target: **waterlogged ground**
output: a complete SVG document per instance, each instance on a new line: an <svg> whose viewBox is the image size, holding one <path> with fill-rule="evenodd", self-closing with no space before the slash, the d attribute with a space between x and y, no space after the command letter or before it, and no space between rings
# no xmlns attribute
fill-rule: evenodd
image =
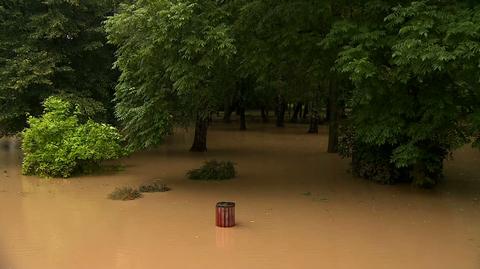
<svg viewBox="0 0 480 269"><path fill-rule="evenodd" d="M193 154L188 152L192 134L178 134L157 151L137 154L120 162L126 166L125 171L63 180L20 176L19 153L12 141L0 140L0 269L137 269L160 268L176 269L227 268L231 269L334 268L390 268L480 269L480 153L466 147L454 154L455 160L446 162L446 181L433 191L418 190L407 185L384 186L354 178L347 172L349 163L325 152L327 139L324 128L319 136L305 134L306 126L298 125L281 130L252 124L247 132L236 132L237 126L215 125L209 134L209 153ZM185 172L211 158L232 160L237 163L238 178L227 182L196 182L185 179ZM105 196L116 187L150 182L160 178L172 188L170 192L145 195L142 199L126 202L108 200ZM231 200L237 203L237 227L229 230L214 227L214 204L221 200Z"/></svg>

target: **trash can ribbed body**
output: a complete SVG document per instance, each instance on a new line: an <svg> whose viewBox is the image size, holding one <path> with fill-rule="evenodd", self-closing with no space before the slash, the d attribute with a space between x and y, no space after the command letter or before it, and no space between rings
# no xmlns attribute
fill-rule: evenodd
<svg viewBox="0 0 480 269"><path fill-rule="evenodd" d="M221 227L231 227L235 226L235 203L231 202L218 202L216 205L216 226Z"/></svg>

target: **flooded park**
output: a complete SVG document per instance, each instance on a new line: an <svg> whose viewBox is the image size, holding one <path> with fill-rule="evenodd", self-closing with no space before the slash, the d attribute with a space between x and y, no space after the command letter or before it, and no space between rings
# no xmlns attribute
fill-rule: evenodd
<svg viewBox="0 0 480 269"><path fill-rule="evenodd" d="M480 1L472 0L286 0L0 0L0 269L370 269L480 269Z"/></svg>
<svg viewBox="0 0 480 269"><path fill-rule="evenodd" d="M336 268L398 268L477 269L480 263L480 152L467 147L454 152L452 160L445 161L445 179L433 190L416 189L408 184L382 185L354 177L349 172L349 161L326 152L326 129L322 126L318 135L307 134L303 124L289 125L283 129L257 123L251 124L247 132L237 132L237 126L214 123L209 134L209 151L205 153L188 153L192 132L180 130L157 149L138 153L115 162L125 167L120 171L63 179L47 179L21 175L21 154L13 139L1 139L0 164L0 269L65 269L101 268L118 269L143 268ZM236 164L237 178L227 181L191 181L184 174L209 159L231 160ZM116 186L134 186L159 179L171 188L170 192L147 194L141 199L126 202L107 200L107 196ZM237 224L234 228L215 228L214 203L223 200L235 201Z"/></svg>

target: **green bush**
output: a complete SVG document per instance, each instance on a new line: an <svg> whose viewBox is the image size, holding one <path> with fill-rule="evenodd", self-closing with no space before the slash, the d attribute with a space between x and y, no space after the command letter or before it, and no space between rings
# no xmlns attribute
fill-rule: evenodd
<svg viewBox="0 0 480 269"><path fill-rule="evenodd" d="M234 178L236 173L235 170L234 163L230 161L220 161L212 160L206 162L201 168L188 171L187 174L188 177L193 180L224 180Z"/></svg>
<svg viewBox="0 0 480 269"><path fill-rule="evenodd" d="M24 156L22 172L27 175L38 175L44 177L68 177L77 172L90 172L92 168L98 166L102 160L116 159L128 154L121 144L121 137L117 129L106 124L97 123L89 119L84 122L80 121L81 112L69 102L57 97L49 97L44 103L44 113L40 118L32 117L28 119L29 127L22 132L23 140L22 147Z"/></svg>
<svg viewBox="0 0 480 269"><path fill-rule="evenodd" d="M142 194L136 189L134 189L130 187L118 187L120 188L116 188L113 192L109 194L108 198L114 200L120 200L124 201L137 199L142 197Z"/></svg>
<svg viewBox="0 0 480 269"><path fill-rule="evenodd" d="M139 191L142 192L165 192L170 190L170 188L164 184L159 181L156 181L151 184L146 185L142 185L139 187Z"/></svg>
<svg viewBox="0 0 480 269"><path fill-rule="evenodd" d="M390 160L391 149L384 147L377 147L365 145L358 143L352 155L352 170L354 175L364 178L369 179L382 184L394 184L400 181L405 174L401 173L401 169L397 168Z"/></svg>
<svg viewBox="0 0 480 269"><path fill-rule="evenodd" d="M382 145L368 144L361 141L356 136L354 129L349 124L341 127L341 134L339 137L339 152L342 157L352 159L352 173L356 176L372 180L378 183L385 184L393 184L401 182L410 182L414 185L419 187L428 188L433 187L442 177L443 160L447 157L447 151L443 148L436 145L422 145L429 148L424 151L432 153L426 158L419 160L414 164L406 164L402 166L396 165L392 160L395 156L395 148L403 148L396 144L386 144Z"/></svg>

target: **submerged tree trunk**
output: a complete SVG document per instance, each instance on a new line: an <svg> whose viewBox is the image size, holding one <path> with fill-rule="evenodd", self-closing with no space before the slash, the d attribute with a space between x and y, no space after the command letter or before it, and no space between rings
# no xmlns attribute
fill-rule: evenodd
<svg viewBox="0 0 480 269"><path fill-rule="evenodd" d="M239 108L240 116L240 130L245 130L247 129L246 126L245 108L243 105Z"/></svg>
<svg viewBox="0 0 480 269"><path fill-rule="evenodd" d="M306 104L305 104L302 117L304 120L307 119L308 113L309 115L308 109L309 111L309 106Z"/></svg>
<svg viewBox="0 0 480 269"><path fill-rule="evenodd" d="M232 106L231 101L227 99L224 104L224 113L223 120L225 123L229 123L231 122Z"/></svg>
<svg viewBox="0 0 480 269"><path fill-rule="evenodd" d="M328 105L329 135L328 148L327 153L338 153L338 131L339 123L340 111L338 103L338 91L336 82L332 79L329 83L329 92Z"/></svg>
<svg viewBox="0 0 480 269"><path fill-rule="evenodd" d="M284 127L284 119L285 117L286 105L285 101L282 96L281 98L279 95L278 99L276 117L276 126L279 127Z"/></svg>
<svg viewBox="0 0 480 269"><path fill-rule="evenodd" d="M237 108L238 106L237 113L240 118L240 130L246 130L246 118L245 114L246 106L246 96L245 96L249 86L250 86L248 79L244 78L237 82L236 81L237 95L238 93L237 102Z"/></svg>
<svg viewBox="0 0 480 269"><path fill-rule="evenodd" d="M226 123L230 123L231 121L231 117L232 111L229 107L229 109L225 110L223 120Z"/></svg>
<svg viewBox="0 0 480 269"><path fill-rule="evenodd" d="M326 104L325 118L328 123L330 120L330 105L329 100L327 106Z"/></svg>
<svg viewBox="0 0 480 269"><path fill-rule="evenodd" d="M208 123L208 119L200 116L197 116L194 139L192 146L190 150L192 152L206 152L207 150L207 137Z"/></svg>
<svg viewBox="0 0 480 269"><path fill-rule="evenodd" d="M292 123L296 123L298 121L299 115L301 112L302 108L302 104L303 103L299 102L295 104L292 119L291 117L291 121Z"/></svg>
<svg viewBox="0 0 480 269"><path fill-rule="evenodd" d="M317 112L312 111L312 112L310 116L310 121L308 133L318 133L318 131L319 117Z"/></svg>
<svg viewBox="0 0 480 269"><path fill-rule="evenodd" d="M261 115L262 121L263 123L267 123L268 121L268 109L267 111L265 107L262 107L261 110Z"/></svg>

